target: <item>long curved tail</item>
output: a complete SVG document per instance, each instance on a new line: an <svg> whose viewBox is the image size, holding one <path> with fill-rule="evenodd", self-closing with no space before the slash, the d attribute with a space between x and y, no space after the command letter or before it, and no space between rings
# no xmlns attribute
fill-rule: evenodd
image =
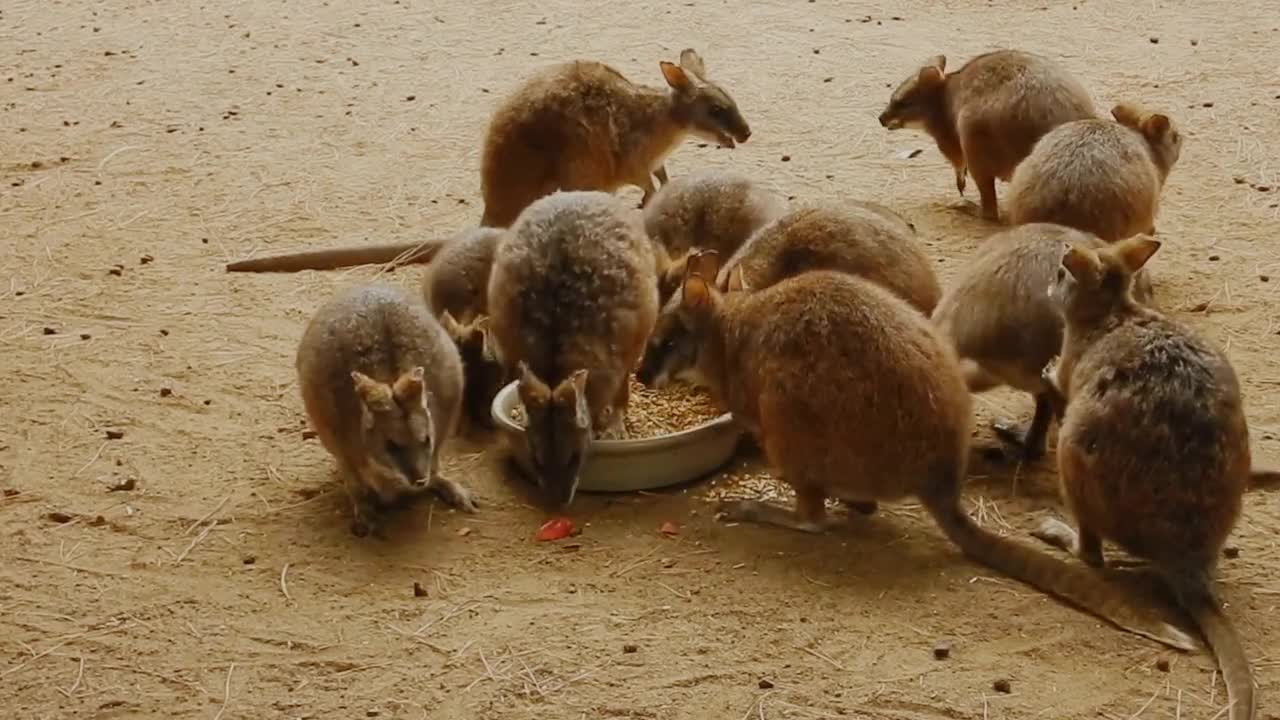
<svg viewBox="0 0 1280 720"><path fill-rule="evenodd" d="M976 525L960 506L958 497L932 499L925 498L926 505L943 531L969 557L1000 572L1106 620L1120 628L1181 650L1192 650L1196 645L1192 637L1175 627L1135 608L1122 591L1108 584L1099 573L1082 565L1068 563L1010 539L999 536Z"/></svg>
<svg viewBox="0 0 1280 720"><path fill-rule="evenodd" d="M1168 575L1166 579L1180 604L1193 619L1202 632L1218 663L1228 694L1229 711L1227 717L1231 720L1253 720L1256 712L1256 698L1251 667L1233 625L1222 609L1211 588L1211 579L1203 571Z"/></svg>
<svg viewBox="0 0 1280 720"><path fill-rule="evenodd" d="M434 240L420 243L406 243L398 244L342 247L254 258L233 262L226 265L226 272L295 272L303 270L326 270L357 265L391 263L402 265L428 262L442 246L443 242Z"/></svg>
<svg viewBox="0 0 1280 720"><path fill-rule="evenodd" d="M1263 470L1253 469L1250 474L1248 490L1261 489L1265 489L1270 490L1280 488L1280 470Z"/></svg>

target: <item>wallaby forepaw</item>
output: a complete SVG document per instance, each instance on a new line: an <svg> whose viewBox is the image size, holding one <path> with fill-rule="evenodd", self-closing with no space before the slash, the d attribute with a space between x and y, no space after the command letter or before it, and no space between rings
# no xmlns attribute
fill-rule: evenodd
<svg viewBox="0 0 1280 720"><path fill-rule="evenodd" d="M471 491L456 481L441 476L437 476L429 482L429 488L446 503L463 512L474 514L478 509L478 504Z"/></svg>
<svg viewBox="0 0 1280 720"><path fill-rule="evenodd" d="M1026 462L1031 462L1039 459L1045 455L1045 447L1028 442L1026 429L1011 421L997 421L992 424L992 431L1004 445L1004 459Z"/></svg>

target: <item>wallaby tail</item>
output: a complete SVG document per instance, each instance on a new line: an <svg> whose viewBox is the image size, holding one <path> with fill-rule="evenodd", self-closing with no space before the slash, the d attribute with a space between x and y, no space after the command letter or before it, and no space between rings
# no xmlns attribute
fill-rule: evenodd
<svg viewBox="0 0 1280 720"><path fill-rule="evenodd" d="M1265 489L1270 490L1280 488L1280 470L1261 470L1253 469L1250 474L1248 490L1261 489Z"/></svg>
<svg viewBox="0 0 1280 720"><path fill-rule="evenodd" d="M303 270L326 270L357 265L391 263L401 265L429 262L444 243L437 241L429 241L421 243L411 243L334 248L254 258L233 262L226 265L226 272L295 272Z"/></svg>
<svg viewBox="0 0 1280 720"><path fill-rule="evenodd" d="M1068 563L979 527L961 508L957 496L948 499L926 500L926 504L943 531L969 557L998 571L1104 619L1120 628L1181 650L1189 650L1195 647L1195 642L1189 635L1170 624L1139 611L1128 601L1123 592L1111 586L1095 571L1082 565Z"/></svg>
<svg viewBox="0 0 1280 720"><path fill-rule="evenodd" d="M1253 720L1256 712L1256 698L1251 668L1233 624L1224 613L1211 588L1211 580L1206 573L1197 571L1188 573L1170 573L1166 578L1179 603L1193 619L1203 634L1217 661L1227 689L1229 708L1227 716L1230 720Z"/></svg>

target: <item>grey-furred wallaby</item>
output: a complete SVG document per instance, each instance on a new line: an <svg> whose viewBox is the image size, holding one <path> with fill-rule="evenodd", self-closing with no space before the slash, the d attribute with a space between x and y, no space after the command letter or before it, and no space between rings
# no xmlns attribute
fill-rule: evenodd
<svg viewBox="0 0 1280 720"><path fill-rule="evenodd" d="M624 434L624 414L628 403L629 375L642 352L658 309L653 242L646 236L639 214L613 195L601 192L556 192L530 204L511 227L508 238L498 246L489 285L490 328L500 359L519 380L519 393L527 419L526 439L535 477L550 502L563 507L573 500L580 470L594 436L610 437Z"/></svg>
<svg viewBox="0 0 1280 720"><path fill-rule="evenodd" d="M353 507L352 531L360 536L379 531L381 511L405 497L433 490L454 507L474 513L476 506L470 490L440 473L441 453L458 422L463 392L463 369L455 346L421 298L389 284L355 286L339 293L316 311L303 334L296 356L296 368L306 414L320 441L337 462Z"/></svg>

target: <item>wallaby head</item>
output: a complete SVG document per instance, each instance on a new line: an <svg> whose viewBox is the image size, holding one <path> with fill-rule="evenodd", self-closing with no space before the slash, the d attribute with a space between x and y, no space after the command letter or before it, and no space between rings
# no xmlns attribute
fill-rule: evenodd
<svg viewBox="0 0 1280 720"><path fill-rule="evenodd" d="M538 484L550 502L558 507L568 506L573 500L578 484L581 465L592 440L592 422L586 394L587 370L578 369L552 389L545 383L522 361L519 365L518 392L525 411L529 458Z"/></svg>
<svg viewBox="0 0 1280 720"><path fill-rule="evenodd" d="M641 383L652 388L661 388L676 379L698 385L706 385L698 367L698 349L706 333L719 296L714 284L718 272L719 260L718 253L710 250L694 250L687 255L681 285L667 302L659 315L636 374ZM729 290L741 290L745 287L740 266L730 273Z"/></svg>
<svg viewBox="0 0 1280 720"><path fill-rule="evenodd" d="M490 321L488 316L482 316L466 324L457 322L448 311L443 311L439 321L456 346L462 361L464 376L464 402L467 414L471 421L485 427L491 424L489 406L508 378L504 368L496 353L496 345L491 336L489 327Z"/></svg>
<svg viewBox="0 0 1280 720"><path fill-rule="evenodd" d="M922 67L902 82L893 93L887 107L879 116L879 121L882 126L890 130L905 128L921 129L937 104L945 84L945 56L939 55L932 58Z"/></svg>
<svg viewBox="0 0 1280 720"><path fill-rule="evenodd" d="M1134 276L1160 247L1160 242L1144 235L1138 235L1094 250L1082 244L1074 244L1067 248L1057 272L1056 280L1049 292L1061 309L1069 325L1074 321L1087 322L1110 315L1123 308L1137 306L1132 294Z"/></svg>
<svg viewBox="0 0 1280 720"><path fill-rule="evenodd" d="M690 131L697 136L730 148L749 139L751 130L732 97L723 89L707 79L704 61L694 49L686 49L681 52L679 65L662 60L660 66L663 76L673 93L673 103L676 115L688 123Z"/></svg>
<svg viewBox="0 0 1280 720"><path fill-rule="evenodd" d="M1179 159L1183 140L1181 134L1167 115L1147 111L1135 105L1127 103L1119 103L1112 110L1112 116L1119 123L1136 131L1142 135L1152 150L1153 158L1163 175L1167 175Z"/></svg>
<svg viewBox="0 0 1280 720"><path fill-rule="evenodd" d="M424 367L418 366L403 373L390 384L378 381L358 371L350 372L355 392L361 406L361 426L365 448L370 458L394 472L391 476L409 486L426 483L430 478L436 442L434 421L429 408L431 394L426 388ZM387 492L384 496L393 496L395 492Z"/></svg>

